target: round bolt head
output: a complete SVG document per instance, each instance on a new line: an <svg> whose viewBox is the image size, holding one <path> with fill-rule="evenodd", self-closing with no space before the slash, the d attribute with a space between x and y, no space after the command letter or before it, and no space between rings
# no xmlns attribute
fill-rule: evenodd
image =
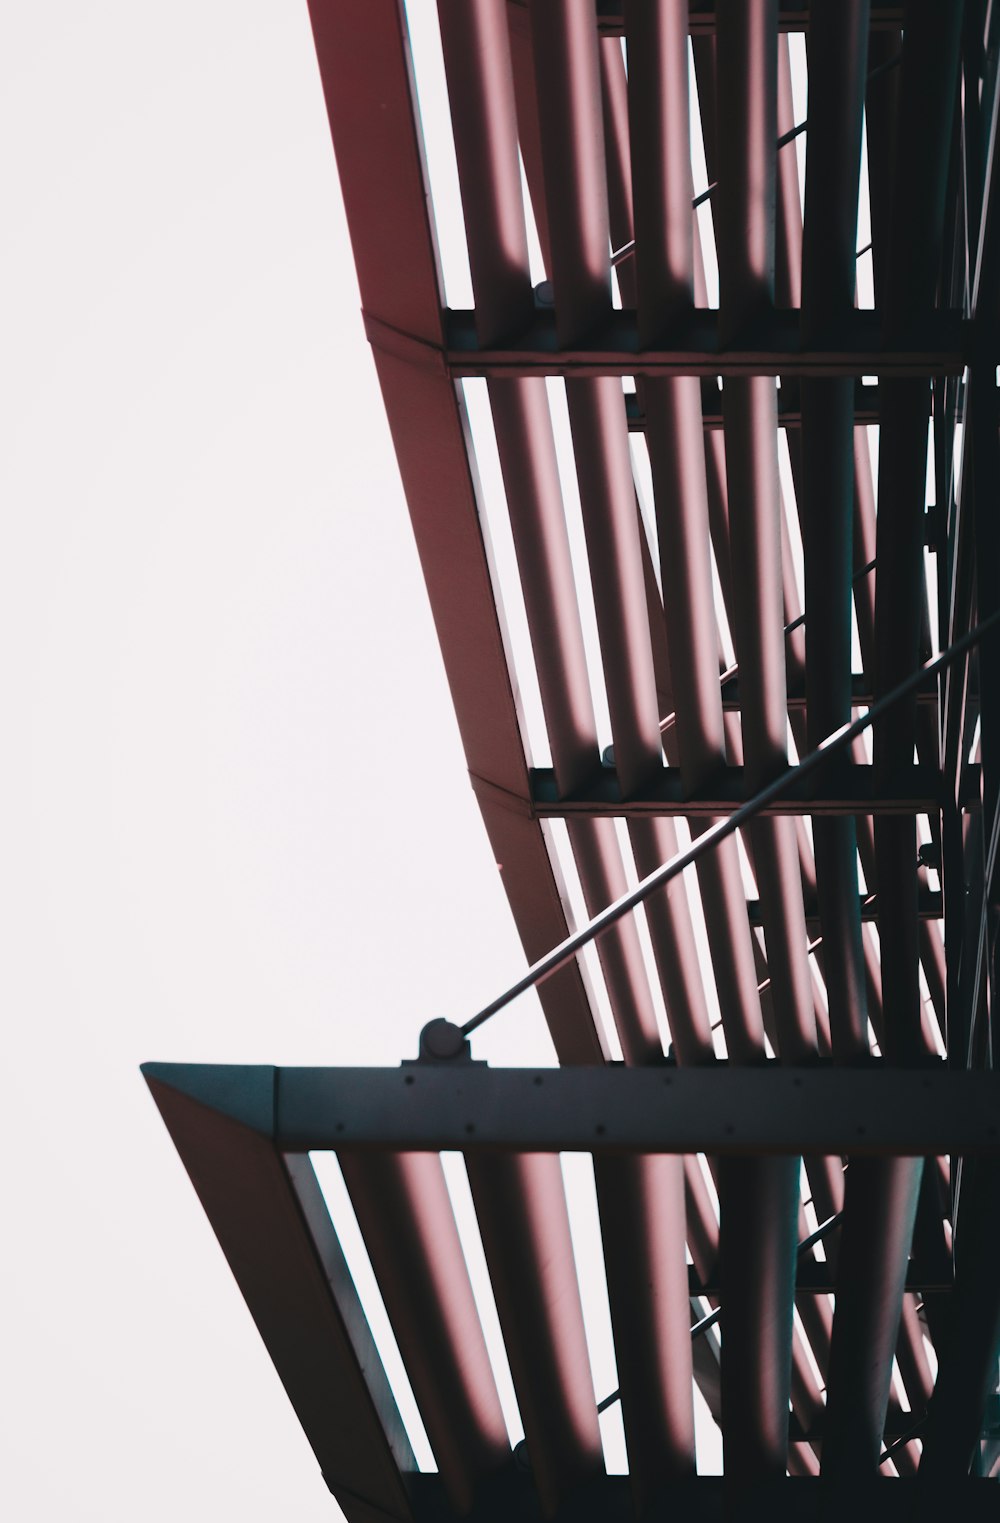
<svg viewBox="0 0 1000 1523"><path fill-rule="evenodd" d="M438 1018L429 1022L423 1029L420 1036L420 1056L436 1059L449 1059L461 1056L466 1048L466 1039L457 1025L443 1018Z"/></svg>

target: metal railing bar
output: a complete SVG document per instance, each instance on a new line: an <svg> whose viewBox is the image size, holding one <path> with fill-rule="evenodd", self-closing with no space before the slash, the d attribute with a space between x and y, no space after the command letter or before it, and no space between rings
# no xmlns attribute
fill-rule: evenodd
<svg viewBox="0 0 1000 1523"><path fill-rule="evenodd" d="M901 1435L885 1448L879 1459L879 1468L884 1464L898 1451L907 1445L919 1432L926 1422L926 1415L918 1420L907 1432Z"/></svg>

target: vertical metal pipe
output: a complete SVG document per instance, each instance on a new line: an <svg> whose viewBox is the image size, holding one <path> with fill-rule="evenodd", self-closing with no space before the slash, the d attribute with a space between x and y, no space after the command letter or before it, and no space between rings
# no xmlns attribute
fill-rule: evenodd
<svg viewBox="0 0 1000 1523"><path fill-rule="evenodd" d="M920 591L923 579L923 539L921 521L926 477L927 382L893 380L882 385L877 534L875 693L878 697L896 682L904 669L912 671L918 662ZM912 1061L921 1053L916 835L913 818L881 818L874 821L887 1054L898 1061ZM902 705L892 724L875 726L873 746L874 763L886 778L913 759L916 698Z"/></svg>
<svg viewBox="0 0 1000 1523"><path fill-rule="evenodd" d="M777 159L775 296L778 307L795 309L801 307L802 216L800 196L797 152L794 138L779 150ZM788 35L783 33L778 38L777 99L777 131L779 139L795 127L790 58ZM811 19L814 27L818 13Z"/></svg>
<svg viewBox="0 0 1000 1523"><path fill-rule="evenodd" d="M715 1060L702 971L683 879L679 877L661 893L649 897L645 906L652 947L664 997L674 1053L680 1063L707 1063ZM672 820L631 820L629 831L637 872L642 878L678 851L679 842Z"/></svg>
<svg viewBox="0 0 1000 1523"><path fill-rule="evenodd" d="M787 719L776 391L769 377L726 382L723 393L731 552L742 573L733 580L735 637L739 666L745 765L761 781L786 760ZM760 3L720 7L718 42L719 137L720 323L734 334L773 303L777 70L777 7ZM806 950L806 935L795 831L790 822L766 821L751 828L776 1013L784 1054L801 1060L816 1052L816 1040Z"/></svg>
<svg viewBox="0 0 1000 1523"><path fill-rule="evenodd" d="M476 300L477 329L481 344L493 344L527 327L534 310L529 274L526 230L517 149L517 123L505 0L439 0L440 29L466 224L479 235L468 243Z"/></svg>
<svg viewBox="0 0 1000 1523"><path fill-rule="evenodd" d="M895 147L900 77L900 67L889 67L901 54L902 36L898 30L871 30L868 53L869 68L875 77L867 84L865 105L868 171L871 209L872 251L876 309L883 306L891 273L889 258L889 229L895 161Z"/></svg>
<svg viewBox="0 0 1000 1523"><path fill-rule="evenodd" d="M650 642L623 395L616 377L566 381L566 388L596 612L606 678L619 782L626 796L640 786L661 763L661 747L651 646Z"/></svg>
<svg viewBox="0 0 1000 1523"><path fill-rule="evenodd" d="M550 1517L577 1488L603 1474L604 1468L594 1393L559 1158L553 1154L467 1155L465 1161L524 1429L530 1465L544 1514Z"/></svg>
<svg viewBox="0 0 1000 1523"><path fill-rule="evenodd" d="M648 445L655 492L662 582L677 715L676 736L682 775L692 791L705 784L723 763L725 748L716 646L716 619L713 596L700 393L697 379L647 383ZM759 997L736 842L725 842L699 864L698 879L710 931L713 963L722 1006L728 1052L737 1061L754 1061L764 1050Z"/></svg>
<svg viewBox="0 0 1000 1523"><path fill-rule="evenodd" d="M693 1469L692 1357L688 1327L683 1168L680 1158L606 1160L596 1170L632 1487L641 1507L665 1479ZM557 329L563 343L591 329L609 312L607 167L602 135L604 112L617 130L613 143L620 178L627 155L620 68L606 57L602 65L592 14L571 0L545 0L530 7L537 71L547 82L540 106L541 143L551 235ZM567 380L566 393L620 786L628 794L662 766L662 756L646 580L621 384L610 377L591 381ZM692 979L693 937L687 912L674 914L669 899L662 895L649 914L661 962L672 940L687 966L663 981L685 1046L700 1046L707 1023L701 992ZM639 855L669 845L668 832L651 825L632 833ZM659 1041L630 1043L622 1031L626 1061L646 1061L660 1054ZM627 209L628 187L623 183L615 200Z"/></svg>
<svg viewBox="0 0 1000 1523"><path fill-rule="evenodd" d="M689 154L687 0L628 0L625 10L629 63L629 98L633 138L638 146L632 162L637 278L642 297L638 311L640 344L647 347L662 338L670 323L690 311L692 305L693 237L691 206L693 191Z"/></svg>
<svg viewBox="0 0 1000 1523"><path fill-rule="evenodd" d="M571 792L592 775L599 762L597 731L550 413L544 380L490 380L489 394L498 453L545 718L557 780L561 791ZM478 246L479 236L470 232L470 248Z"/></svg>
<svg viewBox="0 0 1000 1523"><path fill-rule="evenodd" d="M684 1179L675 1159L661 1155L632 1158L596 1158L595 1170L610 1301L634 1501L640 1515L666 1482L694 1473L695 1456L692 1390L692 1341L688 1330L689 1300L687 1268L672 1225L684 1219Z"/></svg>
<svg viewBox="0 0 1000 1523"><path fill-rule="evenodd" d="M805 341L819 342L852 312L855 286L855 244L869 16L869 0L847 0L843 6L818 8L809 33L810 91L802 277L802 330ZM851 611L853 587L854 445L854 380L816 380L802 383L802 525L808 616L806 626L807 731L810 748L851 718ZM834 1057L847 1059L867 1050L867 1017L860 915L857 896L857 838L853 820L814 819L813 825L821 925L828 954L825 965Z"/></svg>
<svg viewBox="0 0 1000 1523"><path fill-rule="evenodd" d="M600 43L600 75L608 190L610 241L613 249L620 249L634 239L634 225L628 109L628 86L620 42L616 37L603 37ZM617 277L623 305L634 306L635 282L635 261L633 256L617 265Z"/></svg>
<svg viewBox="0 0 1000 1523"><path fill-rule="evenodd" d="M1000 1276L996 1273L1000 1255L1000 1169L994 1161L964 1159L956 1229L956 1280L945 1323L946 1335L938 1346L939 1370L924 1442L920 1476L930 1482L952 1480L967 1475L979 1436L986 1397L997 1387L997 1360L1000 1355Z"/></svg>
<svg viewBox="0 0 1000 1523"><path fill-rule="evenodd" d="M787 761L786 739L787 723L785 651L775 388L769 377L728 384L723 392L731 548L741 572L733 581L735 639L740 668L740 691L745 768L755 782L763 782ZM816 1032L807 959L807 939L795 827L790 820L760 820L750 827L782 1056L794 1061L808 1061L816 1054Z"/></svg>
<svg viewBox="0 0 1000 1523"><path fill-rule="evenodd" d="M743 1483L786 1472L799 1171L797 1159L726 1160L719 1171L724 1313L722 1390L725 1472L732 1482ZM774 295L777 6L774 0L719 0L716 46L719 193L714 207L720 275L720 338L729 343L771 307ZM754 380L724 387L723 399L732 554L742 573L734 579L737 619L736 642L741 671L743 741L747 764L754 776L764 776L784 752L786 719L780 536L777 515L776 407L773 381ZM769 969L790 987L789 1025L809 1041L805 1017L813 1012L805 958L805 927L794 833L760 832L753 839L762 897L774 919L766 933ZM743 568L754 595L742 600Z"/></svg>
<svg viewBox="0 0 1000 1523"><path fill-rule="evenodd" d="M717 0L717 28L716 43L719 188L713 206L717 235L720 281L720 341L729 342L772 308L774 298L776 173L777 47L777 0Z"/></svg>
<svg viewBox="0 0 1000 1523"><path fill-rule="evenodd" d="M855 1158L847 1171L844 1215L837 1275L837 1297L831 1349L822 1466L824 1476L841 1480L873 1476L877 1470L917 1203L922 1165L920 1160Z"/></svg>
<svg viewBox="0 0 1000 1523"><path fill-rule="evenodd" d="M404 1362L434 1454L454 1507L460 1514L468 1511L482 1488L508 1461L511 1453L504 1420L439 1156L431 1153L396 1154L377 1152L362 1155L345 1152L339 1161L389 1317L404 1354Z"/></svg>
<svg viewBox="0 0 1000 1523"><path fill-rule="evenodd" d="M526 10L520 6L507 4L510 49L514 85L519 146L544 268L550 279L552 270L548 214L545 197L539 114L539 93L536 75L529 17Z"/></svg>
<svg viewBox="0 0 1000 1523"><path fill-rule="evenodd" d="M663 1049L635 920L631 916L604 939L608 944L598 951L625 1061L633 1064L662 1060ZM594 916L627 891L627 881L613 821L584 818L567 822L568 834L578 869L588 914Z"/></svg>
<svg viewBox="0 0 1000 1523"><path fill-rule="evenodd" d="M537 78L545 80L537 97L550 236L557 331L562 344L571 345L611 315L607 185L600 100L598 41L592 13L574 0L530 0L529 10Z"/></svg>
<svg viewBox="0 0 1000 1523"><path fill-rule="evenodd" d="M799 1164L797 1159L725 1158L719 1164L723 1330L722 1405L725 1475L740 1484L784 1475L787 1461L797 1207L799 1196Z"/></svg>

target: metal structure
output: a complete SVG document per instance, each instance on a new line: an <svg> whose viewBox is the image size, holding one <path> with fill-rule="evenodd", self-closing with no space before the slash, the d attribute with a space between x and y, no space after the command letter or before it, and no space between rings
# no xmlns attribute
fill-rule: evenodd
<svg viewBox="0 0 1000 1523"><path fill-rule="evenodd" d="M348 1523L558 1514L817 1517L849 1505L867 1515L993 1508L1000 1311L1000 1079L994 1077L1000 818L1000 464L996 149L1000 8L990 0L797 0L437 0L474 307L447 307L403 0L309 0L313 29L370 339L474 788L562 1069L517 1075L476 1065L456 1028L427 1028L419 1061L396 1072L147 1068L146 1076ZM592 1153L630 1475L606 1476L559 1163L565 1149ZM421 1476L307 1153L336 1151L439 1470ZM512 1456L439 1153L462 1151L526 1439L526 1462ZM695 1476L694 1386L722 1428L724 1479ZM572 936L570 879L599 926L593 957L544 958ZM487 417L504 498L488 504L476 465ZM672 858L693 868L656 877L638 910L599 917ZM499 571L489 542L499 514L513 557ZM481 383L478 434L469 423L472 378ZM806 85L808 118L795 120L793 95ZM505 598L527 633L508 637Z"/></svg>

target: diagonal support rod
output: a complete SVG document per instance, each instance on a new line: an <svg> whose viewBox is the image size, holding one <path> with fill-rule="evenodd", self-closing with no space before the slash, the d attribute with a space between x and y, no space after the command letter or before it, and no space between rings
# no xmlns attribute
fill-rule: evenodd
<svg viewBox="0 0 1000 1523"><path fill-rule="evenodd" d="M752 819L790 787L793 779L808 775L824 764L830 756L842 751L924 681L947 669L954 660L976 646L1000 620L1000 609L956 641L932 661L920 667L868 709L867 713L830 734L818 747L730 815L723 818L643 880L634 889L617 900L533 964L515 983L461 1026L462 1036L468 1036L525 992L561 969L582 949L730 835Z"/></svg>

